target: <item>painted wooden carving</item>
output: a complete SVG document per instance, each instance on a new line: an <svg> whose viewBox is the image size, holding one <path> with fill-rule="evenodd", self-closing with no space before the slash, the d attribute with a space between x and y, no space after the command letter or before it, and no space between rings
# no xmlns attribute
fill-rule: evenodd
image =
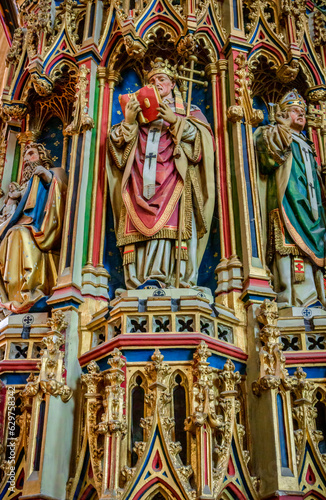
<svg viewBox="0 0 326 500"><path fill-rule="evenodd" d="M176 69L161 58L157 58L147 76L149 83L156 86L162 100L159 106L158 119L141 125L136 119L141 107L137 99L131 99L126 106L125 119L119 124L112 127L109 138L110 172L109 182L112 205L116 222L117 245L122 248L125 280L127 289L134 289L154 283L160 287L171 286L191 287L197 284L198 269L206 245L214 207L214 145L210 127L205 117L197 106L192 105L188 112L176 85Z"/></svg>
<svg viewBox="0 0 326 500"><path fill-rule="evenodd" d="M279 103L275 114L276 124L258 128L255 138L260 172L260 190L263 219L266 223L266 243L267 261L273 273L275 290L278 294L278 307L319 305L326 306L323 274L325 263L325 226L324 195L319 166L315 159L313 144L302 134L306 121L306 104L296 90L292 90L283 97Z"/></svg>
<svg viewBox="0 0 326 500"><path fill-rule="evenodd" d="M52 288L56 285L60 243L63 222L65 194L67 184L65 172L59 168L53 168L53 163L49 154L42 144L29 143L25 150L21 184L11 183L2 211L0 255L0 291L2 311L6 314L10 311L16 313L26 312L39 300L51 294ZM15 211L9 208L15 206Z"/></svg>

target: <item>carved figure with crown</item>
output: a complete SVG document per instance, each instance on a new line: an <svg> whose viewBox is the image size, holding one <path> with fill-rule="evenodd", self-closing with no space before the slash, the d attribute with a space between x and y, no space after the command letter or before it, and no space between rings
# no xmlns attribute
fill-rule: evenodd
<svg viewBox="0 0 326 500"><path fill-rule="evenodd" d="M65 197L67 185L66 175L63 169L55 168L49 152L42 144L28 143L25 149L21 182L14 185L16 195L19 199L12 210L0 224L0 308L5 315L10 312L21 313L29 311L34 304L50 295L54 286L56 285L60 243L63 224Z"/></svg>
<svg viewBox="0 0 326 500"><path fill-rule="evenodd" d="M259 184L262 215L265 234L267 262L273 274L274 288L278 295L279 307L300 306L326 306L323 275L326 262L325 257L325 229L324 192L320 172L320 168L316 162L313 145L303 133L306 121L306 106L304 100L295 89L283 97L276 107L276 124L260 127L255 134L255 143L259 166Z"/></svg>
<svg viewBox="0 0 326 500"><path fill-rule="evenodd" d="M110 166L109 183L112 208L114 213L117 242L123 253L124 276L127 289L135 289L155 282L155 286L174 286L187 287L196 286L198 270L207 242L214 206L214 142L209 124L199 108L192 104L187 117L186 108L176 84L176 68L160 58L156 58L146 76L147 81L156 88L160 96L157 119L148 123L140 123L140 105L136 99L130 99L125 110L125 119L111 129L109 136L109 150ZM177 266L179 242L181 247Z"/></svg>

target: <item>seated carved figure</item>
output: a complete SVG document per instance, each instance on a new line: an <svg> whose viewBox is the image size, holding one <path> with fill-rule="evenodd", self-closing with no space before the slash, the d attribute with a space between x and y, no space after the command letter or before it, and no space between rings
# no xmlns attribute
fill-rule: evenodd
<svg viewBox="0 0 326 500"><path fill-rule="evenodd" d="M278 295L279 307L300 306L326 306L324 282L323 277L326 263L325 256L325 232L324 189L321 181L320 170L315 158L313 145L302 132L306 121L306 109L304 101L294 89L282 98L276 110L276 124L260 127L255 133L255 142L260 174L260 197L262 212L262 219L265 224L265 233L267 260L274 277L274 288Z"/></svg>
<svg viewBox="0 0 326 500"><path fill-rule="evenodd" d="M4 313L10 311L16 313L23 313L27 311L40 299L51 294L52 288L56 284L60 245L63 222L66 186L67 186L66 173L60 168L53 168L53 163L48 151L40 144L32 143L26 146L20 190L22 197L14 212L0 227L0 305Z"/></svg>
<svg viewBox="0 0 326 500"><path fill-rule="evenodd" d="M137 116L140 109L138 101L131 99L126 107L125 120L111 129L109 136L110 171L109 178L110 193L118 245L123 253L124 274L127 290L142 287L144 283L154 280L158 286L176 286L177 253L176 249L180 230L182 235L180 275L180 287L188 287L197 285L198 269L206 245L211 223L214 205L214 146L210 128L206 119L197 106L191 106L190 116L186 116L185 106L175 84L175 68L161 58L157 58L147 76L148 82L156 87L162 100L160 105L158 119L150 123L140 124ZM180 204L184 204L184 217L180 217Z"/></svg>

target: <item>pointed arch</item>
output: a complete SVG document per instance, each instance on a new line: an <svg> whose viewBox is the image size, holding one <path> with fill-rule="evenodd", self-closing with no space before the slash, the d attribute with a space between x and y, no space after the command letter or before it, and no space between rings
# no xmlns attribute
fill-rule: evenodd
<svg viewBox="0 0 326 500"><path fill-rule="evenodd" d="M323 440L318 443L318 446L321 453L326 453L326 391L324 387L317 387L315 391L313 400L314 402L314 406L317 412L316 421L316 429L323 432Z"/></svg>
<svg viewBox="0 0 326 500"><path fill-rule="evenodd" d="M84 490L80 495L78 500L98 500L98 495L96 489L91 485L87 485Z"/></svg>
<svg viewBox="0 0 326 500"><path fill-rule="evenodd" d="M146 392L145 385L147 390L146 378L139 370L132 376L129 387L129 399L130 405L129 418L131 423L130 430L130 451L129 455L131 467L133 467L137 464L138 457L134 449L135 443L144 441L144 429L141 425L142 419L145 419L145 396Z"/></svg>
<svg viewBox="0 0 326 500"><path fill-rule="evenodd" d="M155 486L155 487L145 498L145 500L169 500L172 498L171 497L168 491L160 484L159 486Z"/></svg>
<svg viewBox="0 0 326 500"><path fill-rule="evenodd" d="M168 497L168 498L172 498L178 500L186 500L180 496L173 488L173 487L161 478L159 477L155 477L145 485L139 490L138 490L134 496L131 500L139 500L144 498L144 500L151 496L153 491L157 493L159 489L163 490Z"/></svg>
<svg viewBox="0 0 326 500"><path fill-rule="evenodd" d="M312 500L325 500L325 496L320 493L316 491L311 490L305 494L303 498L305 499Z"/></svg>
<svg viewBox="0 0 326 500"><path fill-rule="evenodd" d="M170 388L172 395L172 416L175 422L174 429L174 442L180 442L182 449L180 453L180 457L185 466L188 462L189 438L188 432L184 430L184 421L190 415L189 406L189 385L188 378L182 370L178 369L172 373L170 380Z"/></svg>
<svg viewBox="0 0 326 500"><path fill-rule="evenodd" d="M225 488L221 496L221 500L247 500L247 498L241 491L234 483L229 483Z"/></svg>

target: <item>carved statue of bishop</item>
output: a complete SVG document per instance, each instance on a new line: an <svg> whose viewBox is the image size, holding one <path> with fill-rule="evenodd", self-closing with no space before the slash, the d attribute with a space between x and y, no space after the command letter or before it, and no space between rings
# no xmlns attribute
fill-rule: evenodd
<svg viewBox="0 0 326 500"><path fill-rule="evenodd" d="M283 96L276 108L276 124L259 127L255 134L255 141L260 173L260 197L263 219L266 224L265 238L267 242L267 260L274 277L274 288L278 295L279 308L295 306L326 306L324 282L323 277L326 263L325 254L326 223L324 205L324 189L321 181L320 168L315 159L313 145L303 133L306 121L306 109L305 102L295 89Z"/></svg>
<svg viewBox="0 0 326 500"><path fill-rule="evenodd" d="M140 105L136 99L131 99L126 106L124 120L112 128L109 135L109 153L110 163L109 186L118 245L122 251L126 289L141 288L145 286L172 287L176 285L176 275L178 247L181 231L180 268L180 287L191 287L197 285L198 269L206 246L214 208L214 142L209 124L199 108L192 104L189 116L186 116L185 105L177 88L175 67L158 57L151 65L151 69L147 74L148 83L156 86L161 99L158 116L153 122L142 124L139 120Z"/></svg>

